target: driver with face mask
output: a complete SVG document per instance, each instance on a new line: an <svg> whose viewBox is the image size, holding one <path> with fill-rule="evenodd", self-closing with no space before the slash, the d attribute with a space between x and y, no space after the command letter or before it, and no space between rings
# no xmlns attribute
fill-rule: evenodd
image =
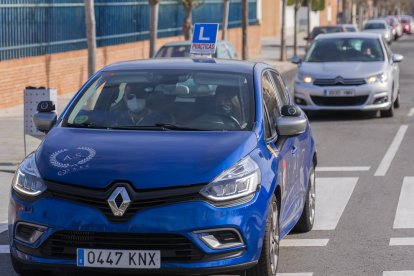
<svg viewBox="0 0 414 276"><path fill-rule="evenodd" d="M125 88L123 99L128 110L123 114L118 122L118 125L127 126L153 126L158 123L168 123L168 118L155 111L154 111L147 107L147 93L144 86L140 84L128 83Z"/></svg>

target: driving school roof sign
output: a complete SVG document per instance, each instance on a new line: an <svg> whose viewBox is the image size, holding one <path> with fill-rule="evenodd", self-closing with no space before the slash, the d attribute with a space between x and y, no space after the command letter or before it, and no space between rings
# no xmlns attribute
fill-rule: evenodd
<svg viewBox="0 0 414 276"><path fill-rule="evenodd" d="M200 24L194 24L193 37L191 47L191 54L214 55L216 48L216 43L219 26L219 24L213 23L204 23Z"/></svg>

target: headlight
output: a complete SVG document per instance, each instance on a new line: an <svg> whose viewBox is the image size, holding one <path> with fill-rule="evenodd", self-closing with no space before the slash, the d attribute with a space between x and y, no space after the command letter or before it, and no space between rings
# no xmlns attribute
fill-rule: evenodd
<svg viewBox="0 0 414 276"><path fill-rule="evenodd" d="M229 169L225 171L212 182L202 189L200 192L203 196L213 201L225 201L232 200L248 196L256 192L261 181L260 169L254 160L249 157L246 157Z"/></svg>
<svg viewBox="0 0 414 276"><path fill-rule="evenodd" d="M304 83L309 84L313 82L313 78L311 76L307 75L298 74L297 76L297 80L301 83L303 82Z"/></svg>
<svg viewBox="0 0 414 276"><path fill-rule="evenodd" d="M369 77L367 80L367 81L369 84L378 83L376 82L384 83L388 80L386 74L384 73L379 74L374 76Z"/></svg>
<svg viewBox="0 0 414 276"><path fill-rule="evenodd" d="M26 158L20 165L15 174L12 185L15 191L22 194L30 196L36 196L40 194L46 190L46 187L43 181L37 168L35 158L35 154L33 153L26 157Z"/></svg>

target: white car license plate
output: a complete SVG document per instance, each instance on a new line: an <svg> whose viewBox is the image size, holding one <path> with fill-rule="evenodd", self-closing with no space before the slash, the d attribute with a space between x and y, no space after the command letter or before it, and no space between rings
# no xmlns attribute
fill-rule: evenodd
<svg viewBox="0 0 414 276"><path fill-rule="evenodd" d="M349 97L354 96L355 92L354 90L350 89L336 89L334 90L325 90L325 96L332 97Z"/></svg>
<svg viewBox="0 0 414 276"><path fill-rule="evenodd" d="M125 268L156 269L160 269L161 260L161 256L160 251L150 250L118 250L96 249L89 249L77 248L77 266L82 267L91 267L114 268Z"/></svg>

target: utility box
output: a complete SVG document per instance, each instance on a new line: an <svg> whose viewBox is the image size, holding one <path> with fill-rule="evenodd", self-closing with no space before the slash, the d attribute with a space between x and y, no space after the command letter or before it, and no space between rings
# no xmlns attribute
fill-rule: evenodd
<svg viewBox="0 0 414 276"><path fill-rule="evenodd" d="M33 87L27 87L24 91L24 135L29 135L33 137L41 139L46 134L37 130L33 122L33 117L36 112L37 114L37 107L40 101L53 101L57 110L57 90L55 89L41 87L37 88Z"/></svg>

